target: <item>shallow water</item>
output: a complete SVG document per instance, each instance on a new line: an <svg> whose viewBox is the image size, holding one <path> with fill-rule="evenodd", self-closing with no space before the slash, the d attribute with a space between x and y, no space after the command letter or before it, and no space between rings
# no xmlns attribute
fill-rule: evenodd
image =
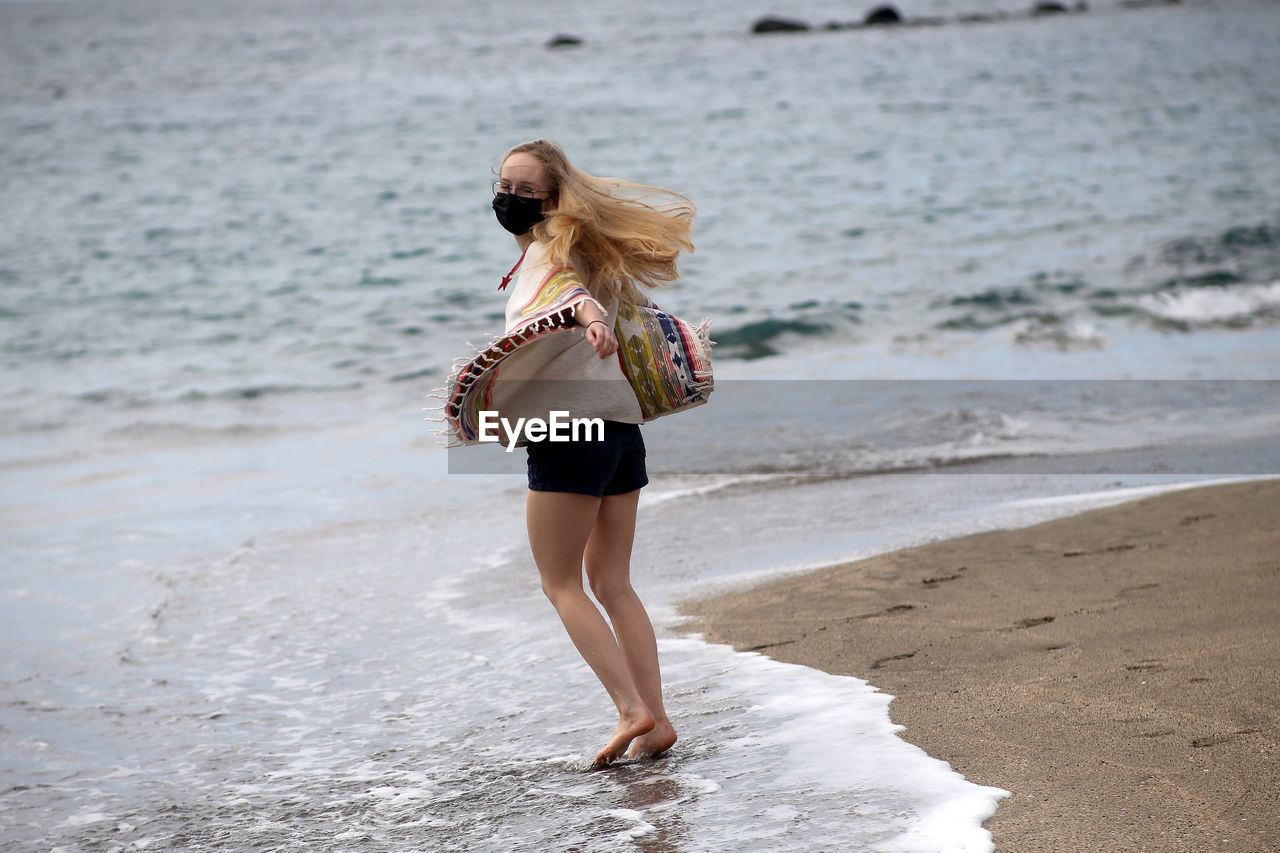
<svg viewBox="0 0 1280 853"><path fill-rule="evenodd" d="M1035 499L1099 488L1082 506L1122 499L1114 475L1050 477L901 475L851 482L839 479L789 486L783 507L777 491L745 482L695 494L658 482L646 499L636 563L644 567L642 588L662 629L661 648L671 711L683 736L671 758L591 774L589 757L609 729L607 700L571 648L541 595L520 535L518 482L435 510L277 531L200 557L176 557L174 541L139 547L131 526L151 518L146 508L122 515L121 536L135 542L131 559L71 559L70 549L17 547L22 569L6 584L5 625L23 653L5 666L6 837L24 849L55 839L70 848L116 843L170 849L529 849L798 849L835 838L852 845L881 850L986 849L976 823L993 806L997 792L973 786L898 738L885 711L889 698L865 683L739 654L670 633L677 600L759 576L961 532L1026 523L1077 509ZM1147 476L1158 485L1187 478Z"/></svg>
<svg viewBox="0 0 1280 853"><path fill-rule="evenodd" d="M1032 19L1008 2L1009 21L753 38L740 4L612 4L410 3L0 2L0 322L4 343L0 601L0 841L13 849L446 850L991 849L980 823L999 799L901 741L874 686L709 646L676 630L678 601L760 577L976 530L1026 523L1185 482L1276 473L1280 334L1280 62L1275 7L1249 3L1188 4ZM552 135L586 168L683 189L699 203L698 250L661 304L687 317L712 317L720 388L706 408L646 427L654 481L642 500L636 578L656 617L680 744L669 759L586 773L587 760L610 730L607 702L542 599L523 537L519 475L469 473L510 457L441 449L422 410L453 359L502 323L497 281L515 255L487 208L491 160L515 140ZM849 18L845 3L794 3L788 13L815 23ZM952 19L975 8L938 0L904 13ZM557 31L583 36L581 48L549 52L542 44Z"/></svg>

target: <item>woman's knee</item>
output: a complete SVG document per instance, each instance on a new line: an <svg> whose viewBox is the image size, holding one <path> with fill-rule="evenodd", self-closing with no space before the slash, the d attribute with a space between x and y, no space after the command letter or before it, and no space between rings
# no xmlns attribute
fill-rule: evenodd
<svg viewBox="0 0 1280 853"><path fill-rule="evenodd" d="M554 605L568 597L576 595L581 596L585 595L580 579L575 583L572 579L558 576L550 576L543 574L541 578L541 588L544 595Z"/></svg>
<svg viewBox="0 0 1280 853"><path fill-rule="evenodd" d="M608 609L612 604L628 599L635 594L627 577L616 577L606 572L592 572L588 570L588 577L592 593L596 599Z"/></svg>

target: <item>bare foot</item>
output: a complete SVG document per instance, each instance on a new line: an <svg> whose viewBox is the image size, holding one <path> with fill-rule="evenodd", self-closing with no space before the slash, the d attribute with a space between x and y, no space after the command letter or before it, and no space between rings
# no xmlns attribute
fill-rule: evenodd
<svg viewBox="0 0 1280 853"><path fill-rule="evenodd" d="M633 740L651 731L654 727L654 719L647 709L643 709L639 714L625 716L621 718L613 735L604 748L595 757L594 766L598 768L606 767L622 756Z"/></svg>
<svg viewBox="0 0 1280 853"><path fill-rule="evenodd" d="M627 754L628 758L654 757L669 750L677 740L676 732L668 720L656 725L648 732L634 740Z"/></svg>

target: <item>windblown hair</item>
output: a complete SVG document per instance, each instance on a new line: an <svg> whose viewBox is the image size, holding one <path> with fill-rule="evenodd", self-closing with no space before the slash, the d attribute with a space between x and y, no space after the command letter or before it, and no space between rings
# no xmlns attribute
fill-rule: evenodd
<svg viewBox="0 0 1280 853"><path fill-rule="evenodd" d="M511 148L501 162L517 153L529 153L543 163L556 209L531 232L536 240L547 243L552 261L572 263L594 296L607 304L614 297L633 305L637 300L634 286L655 287L678 278L677 259L680 251L694 251L690 237L695 211L692 201L678 193L617 179L593 176L573 166L559 145L540 138Z"/></svg>

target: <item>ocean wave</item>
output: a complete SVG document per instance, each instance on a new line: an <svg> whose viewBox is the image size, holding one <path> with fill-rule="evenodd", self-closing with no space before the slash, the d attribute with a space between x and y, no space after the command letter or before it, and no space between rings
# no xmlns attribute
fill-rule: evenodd
<svg viewBox="0 0 1280 853"><path fill-rule="evenodd" d="M1201 287L1173 292L1159 292L1140 296L1135 301L1134 308L1152 320L1185 331L1208 327L1243 328L1266 322L1280 322L1280 280L1263 285L1247 285L1239 287Z"/></svg>
<svg viewBox="0 0 1280 853"><path fill-rule="evenodd" d="M1028 346L1048 346L1064 351L1103 348L1109 339L1100 322L1119 317L1160 330L1240 329L1275 324L1280 318L1280 228L1265 224L1233 227L1207 237L1184 237L1165 242L1152 259L1142 256L1129 260L1124 277L1140 279L1135 282L1093 282L1077 274L1038 272L1023 284L993 286L966 293L935 298L929 305L930 311L942 315L931 323L934 331L982 333L1003 328L1015 328L1014 342Z"/></svg>
<svg viewBox="0 0 1280 853"><path fill-rule="evenodd" d="M196 440L250 439L280 434L284 431L281 427L258 423L246 423L210 424L175 422L146 422L140 421L108 429L105 434L112 438L145 439L149 442L177 443L184 444Z"/></svg>
<svg viewBox="0 0 1280 853"><path fill-rule="evenodd" d="M1279 421L1274 402L1277 383L1264 381L1084 381L834 381L748 381L719 382L713 403L676 428L658 422L646 428L653 473L714 475L715 489L769 488L772 480L845 478L903 472L962 472L970 466L995 462L1017 464L1021 469L1068 470L1086 455L1088 465L1147 466L1153 459L1131 452L1148 447L1166 471L1195 470L1208 463L1200 452L1186 450L1203 442L1268 434ZM1231 461L1223 463L1233 468L1271 463Z"/></svg>
<svg viewBox="0 0 1280 853"><path fill-rule="evenodd" d="M1274 255L1280 251L1280 224L1264 222L1257 224L1231 227L1217 234L1208 236L1188 236L1167 241L1160 249L1159 258L1162 263L1180 267L1195 265L1215 265L1249 256L1264 254Z"/></svg>
<svg viewBox="0 0 1280 853"><path fill-rule="evenodd" d="M1055 317L1050 321L1038 320L1026 324L1015 336L1015 343L1026 346L1046 346L1064 351L1101 349L1106 346L1107 340L1097 325L1089 321L1073 320L1065 320Z"/></svg>
<svg viewBox="0 0 1280 853"><path fill-rule="evenodd" d="M359 390L365 383L358 382L322 384L307 384L271 383L240 385L214 390L198 388L190 388L176 394L176 401L183 403L198 403L208 401L249 401L269 397L305 394L321 394ZM137 389L112 387L88 390L71 395L71 399L78 403L121 409L136 409L173 401L175 397Z"/></svg>
<svg viewBox="0 0 1280 853"><path fill-rule="evenodd" d="M199 389L192 389L182 394L181 400L189 402L196 402L211 399L234 400L255 400L263 397L301 394L343 392L361 389L364 383L356 382L333 384L266 384L237 386L215 391L207 391Z"/></svg>
<svg viewBox="0 0 1280 853"><path fill-rule="evenodd" d="M877 322L866 324L870 330L885 324L899 330L896 340L930 341L945 336L970 336L1001 332L1015 346L1072 352L1104 349L1127 333L1115 320L1159 332L1246 329L1280 324L1280 226L1264 223L1231 227L1210 235L1182 237L1165 241L1149 256L1132 257L1122 270L1087 274L1073 270L1038 271L1013 284L991 284L964 292L932 294L920 309L921 288L908 288L873 305ZM746 321L734 326L716 325L716 358L749 361L811 348L814 342L845 342L864 322L864 306L855 302L841 304L807 301L780 308L767 318ZM908 332L915 317L925 322L914 334Z"/></svg>
<svg viewBox="0 0 1280 853"><path fill-rule="evenodd" d="M860 322L859 314L860 306L855 303L849 303L842 306L822 306L814 302L806 302L792 308L795 313L790 316L775 316L725 328L717 326L713 333L716 357L752 360L779 354L798 343L808 339L829 337Z"/></svg>

